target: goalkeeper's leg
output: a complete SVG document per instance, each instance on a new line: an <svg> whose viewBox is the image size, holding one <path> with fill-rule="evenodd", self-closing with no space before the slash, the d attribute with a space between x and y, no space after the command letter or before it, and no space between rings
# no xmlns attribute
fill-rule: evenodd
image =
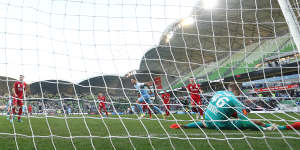
<svg viewBox="0 0 300 150"><path fill-rule="evenodd" d="M215 127L217 127L221 129L244 129L259 130L268 131L272 131L276 129L283 130L290 130L294 128L295 129L300 130L300 122L296 122L290 125L283 126L279 126L275 124L271 124L265 123L255 120L254 121L248 120L233 120L235 121L217 122L214 123ZM208 122L206 126L208 127L206 128L213 128L210 124L214 122Z"/></svg>
<svg viewBox="0 0 300 150"><path fill-rule="evenodd" d="M265 130L266 128L259 125L249 120L232 120L234 121L228 120L208 120L204 123L206 123L206 127L210 129L222 129L229 130L244 129L261 130Z"/></svg>
<svg viewBox="0 0 300 150"><path fill-rule="evenodd" d="M254 123L263 127L267 128L267 130L273 130L277 129L282 130L291 130L293 129L300 130L300 122L296 122L292 124L288 125L281 125L279 126L275 124L271 124L265 123L255 120L253 120Z"/></svg>
<svg viewBox="0 0 300 150"><path fill-rule="evenodd" d="M261 122L254 121L248 120L234 120L232 124L238 128L240 129L244 129L259 130L266 130L267 127L271 126L271 124L264 124Z"/></svg>
<svg viewBox="0 0 300 150"><path fill-rule="evenodd" d="M283 130L288 130L289 127L299 128L300 130L300 124L295 123L291 125L283 126L279 126L275 124L271 124L265 123L255 120L254 121L248 120L237 120L233 122L234 125L241 129L245 129L260 130L258 129L265 131L272 131L276 129Z"/></svg>
<svg viewBox="0 0 300 150"><path fill-rule="evenodd" d="M266 129L271 131L276 129L281 130L294 130L292 129L300 130L300 122L295 122L295 123L288 125L283 125L269 124L265 124Z"/></svg>
<svg viewBox="0 0 300 150"><path fill-rule="evenodd" d="M293 128L297 130L300 130L300 122L296 122L290 125L284 126L279 126L278 129L285 130L292 130Z"/></svg>

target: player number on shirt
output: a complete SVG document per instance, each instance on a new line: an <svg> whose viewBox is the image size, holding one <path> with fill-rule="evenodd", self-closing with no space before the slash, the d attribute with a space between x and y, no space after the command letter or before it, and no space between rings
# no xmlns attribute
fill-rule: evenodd
<svg viewBox="0 0 300 150"><path fill-rule="evenodd" d="M212 101L214 102L217 101L216 104L217 107L223 107L226 103L227 102L230 100L226 97L221 96L223 95L216 95L218 96L213 97Z"/></svg>
<svg viewBox="0 0 300 150"><path fill-rule="evenodd" d="M227 102L230 100L226 97L221 97L223 98L218 99L216 103L216 106L219 107L223 107L226 103Z"/></svg>

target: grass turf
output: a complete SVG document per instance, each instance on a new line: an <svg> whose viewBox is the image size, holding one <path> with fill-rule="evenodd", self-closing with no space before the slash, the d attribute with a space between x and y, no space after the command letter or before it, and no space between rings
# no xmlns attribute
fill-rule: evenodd
<svg viewBox="0 0 300 150"><path fill-rule="evenodd" d="M206 149L243 149L243 150L250 149L289 149L289 146L296 149L300 146L299 133L294 131L282 131L281 133L277 131L267 132L244 130L242 132L235 130L226 130L220 131L209 129L188 129L180 130L168 129L171 124L175 123L174 118L171 117L166 120L148 119L138 120L135 115L122 115L120 120L117 116L109 116L113 118L100 119L96 116L86 115L85 120L80 116L69 116L65 119L62 115L61 118L47 117L36 118L36 117L31 118L23 117L24 122L11 124L4 116L0 117L0 149L12 150L17 149L17 144L19 149L36 149L47 150L55 148L59 150L79 149L85 149L83 150L93 149L93 145L97 149L122 149L126 150L135 148L144 150L151 149L167 150L175 148L178 149ZM250 118L259 118L263 117L279 124L286 124L282 119L291 121L300 119L300 114L294 113L288 114L250 114ZM191 118L187 115L173 115L180 124L188 123Z"/></svg>

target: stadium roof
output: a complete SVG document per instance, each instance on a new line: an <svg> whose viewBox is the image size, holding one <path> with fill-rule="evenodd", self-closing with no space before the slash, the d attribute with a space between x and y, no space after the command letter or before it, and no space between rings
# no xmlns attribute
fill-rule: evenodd
<svg viewBox="0 0 300 150"><path fill-rule="evenodd" d="M5 94L11 93L10 92L13 86L13 84L16 80L16 79L8 77L2 76L0 76L0 95L3 96Z"/></svg>
<svg viewBox="0 0 300 150"><path fill-rule="evenodd" d="M204 64L215 61L219 61L229 55L229 51L238 51L244 48L248 45L267 39L273 39L289 32L288 27L286 23L277 1L263 0L256 1L252 0L245 0L241 1L231 0L223 1L220 0L217 8L212 10L212 11L204 9L201 5L201 1L196 5L190 15L194 18L194 23L188 26L180 26L181 19L168 27L162 35L161 40L157 47L151 49L145 54L140 63L139 71L146 71L149 69L156 72L165 73L169 75L180 76L187 74L192 70ZM170 39L170 33L172 36Z"/></svg>
<svg viewBox="0 0 300 150"><path fill-rule="evenodd" d="M59 93L62 94L74 95L74 86L77 86L73 83L68 81L60 80L42 80L44 81L39 81L31 83L30 88L30 90L32 94L36 94L41 95L42 93L55 94Z"/></svg>

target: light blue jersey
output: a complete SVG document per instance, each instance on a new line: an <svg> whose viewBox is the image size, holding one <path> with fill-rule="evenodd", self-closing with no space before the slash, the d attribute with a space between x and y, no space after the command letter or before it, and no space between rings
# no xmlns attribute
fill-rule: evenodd
<svg viewBox="0 0 300 150"><path fill-rule="evenodd" d="M7 107L12 106L12 100L11 97L8 101L7 106L9 106Z"/></svg>
<svg viewBox="0 0 300 150"><path fill-rule="evenodd" d="M145 88L145 83L141 83L137 82L134 86L138 91L141 95L138 99L138 102L141 103L146 102L148 104L152 104L152 101L150 100L150 96L148 92L148 89ZM162 112L158 107L154 106L153 105L153 109L154 109L162 114ZM141 113L144 113L142 108L140 104L137 105L137 106ZM151 105L150 107L152 107Z"/></svg>
<svg viewBox="0 0 300 150"><path fill-rule="evenodd" d="M27 108L27 106L23 105L22 110L24 112L26 112Z"/></svg>
<svg viewBox="0 0 300 150"><path fill-rule="evenodd" d="M145 84L143 83L141 83L137 82L134 86L139 92L140 93L142 97L147 98L151 97L150 96L148 92L148 89L145 88Z"/></svg>
<svg viewBox="0 0 300 150"><path fill-rule="evenodd" d="M6 105L6 107L7 109L12 106L12 99L13 98L9 97L8 102Z"/></svg>

